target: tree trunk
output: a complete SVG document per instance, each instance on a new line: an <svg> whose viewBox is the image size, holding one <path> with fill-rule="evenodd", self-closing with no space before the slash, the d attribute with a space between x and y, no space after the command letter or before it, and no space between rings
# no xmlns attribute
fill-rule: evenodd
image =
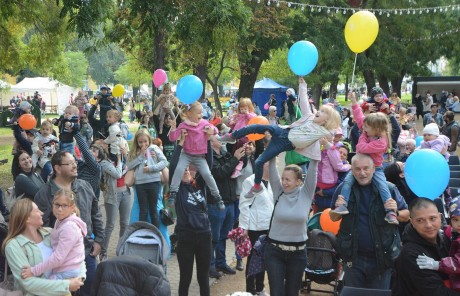
<svg viewBox="0 0 460 296"><path fill-rule="evenodd" d="M339 81L338 76L332 80L330 85L329 92L329 97L333 97L334 99L337 98L337 89L338 79Z"/></svg>
<svg viewBox="0 0 460 296"><path fill-rule="evenodd" d="M367 91L368 95L370 91L375 85L375 81L374 74L372 70L373 69L365 69L363 72L364 79L367 87Z"/></svg>
<svg viewBox="0 0 460 296"><path fill-rule="evenodd" d="M320 108L318 107L321 105L320 98L321 98L322 86L324 85L320 84L314 84L312 88L312 96L314 100L316 108Z"/></svg>
<svg viewBox="0 0 460 296"><path fill-rule="evenodd" d="M157 69L165 69L165 63L166 65L165 59L167 51L166 45L165 42L165 34L164 29L160 28L156 28L154 35L154 52L153 50L154 58L154 62L153 69L151 69L151 73L152 73ZM152 108L154 105L155 95L159 96L162 92L155 92L156 88L152 80Z"/></svg>
<svg viewBox="0 0 460 296"><path fill-rule="evenodd" d="M253 51L250 59L246 61L240 60L240 82L238 94L238 98L247 97L252 99L253 88L257 78L263 59L259 56L257 51Z"/></svg>
<svg viewBox="0 0 460 296"><path fill-rule="evenodd" d="M389 97L391 93L390 90L389 82L387 76L383 74L378 74L379 85L383 90L385 94Z"/></svg>
<svg viewBox="0 0 460 296"><path fill-rule="evenodd" d="M401 99L401 87L402 83L405 73L405 71L400 71L403 72L399 74L401 74L400 77L396 78L391 80L392 88L393 92L396 92Z"/></svg>
<svg viewBox="0 0 460 296"><path fill-rule="evenodd" d="M208 55L206 54L201 63L197 65L194 65L194 71L193 69L194 75L196 75L202 81L203 85L203 92L201 96L201 98L202 100L205 96L206 75L207 73L207 65ZM215 92L214 88L213 89Z"/></svg>

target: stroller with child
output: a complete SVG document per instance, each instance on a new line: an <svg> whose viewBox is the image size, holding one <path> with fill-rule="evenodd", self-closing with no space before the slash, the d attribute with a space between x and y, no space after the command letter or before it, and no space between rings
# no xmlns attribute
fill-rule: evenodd
<svg viewBox="0 0 460 296"><path fill-rule="evenodd" d="M311 217L307 224L308 232L308 238L306 247L307 253L307 265L305 269L304 279L302 283L302 291L309 293L312 291L331 294L338 296L340 290L343 285L342 279L343 275L342 263L337 252L336 242L336 238L333 233L322 231L319 221L320 213L318 213ZM322 285L329 285L334 289L321 290L317 288L312 288L312 282Z"/></svg>
<svg viewBox="0 0 460 296"><path fill-rule="evenodd" d="M98 265L96 277L91 291L91 295L136 295L167 296L171 295L171 290L169 282L166 276L166 267L169 248L164 238L159 230L153 225L146 222L139 221L132 224L126 229L125 234L121 237L116 250L117 257L111 258L102 262Z"/></svg>

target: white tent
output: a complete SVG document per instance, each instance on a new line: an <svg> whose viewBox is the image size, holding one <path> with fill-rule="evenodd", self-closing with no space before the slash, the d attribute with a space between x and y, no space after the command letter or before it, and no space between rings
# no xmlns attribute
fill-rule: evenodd
<svg viewBox="0 0 460 296"><path fill-rule="evenodd" d="M8 101L7 104L9 104L9 99L13 96L17 95L21 95L24 97L30 96L32 97L36 91L40 94L45 101L46 105L57 108L58 114L63 114L65 108L69 103L69 99L72 92L75 96L79 90L76 88L74 88L47 77L36 77L34 78L26 78L16 85L12 85L6 97Z"/></svg>

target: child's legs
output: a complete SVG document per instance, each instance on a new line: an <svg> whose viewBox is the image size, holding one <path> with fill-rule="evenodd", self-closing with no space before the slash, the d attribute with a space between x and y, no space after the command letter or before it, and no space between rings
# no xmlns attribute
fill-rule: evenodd
<svg viewBox="0 0 460 296"><path fill-rule="evenodd" d="M191 157L185 153L183 151L180 156L175 170L173 176L170 187L170 192L178 192L179 188L185 169L192 161Z"/></svg>
<svg viewBox="0 0 460 296"><path fill-rule="evenodd" d="M201 156L197 156L193 157L192 162L196 167L198 171L205 181L210 190L212 197L216 197L220 196L219 190L216 183L214 178L212 175L208 165L205 158Z"/></svg>
<svg viewBox="0 0 460 296"><path fill-rule="evenodd" d="M263 173L263 169L264 163L272 159L277 156L280 152L286 151L286 147L283 143L282 141L277 141L273 136L268 146L265 150L255 161L255 168L254 172L255 176L254 181L255 184L260 184L262 179Z"/></svg>
<svg viewBox="0 0 460 296"><path fill-rule="evenodd" d="M376 167L372 180L374 185L376 186L379 193L381 199L384 204L387 201L391 198L391 194L388 187L386 179L384 174L383 167Z"/></svg>
<svg viewBox="0 0 460 296"><path fill-rule="evenodd" d="M51 161L47 161L49 162L46 162L42 169L41 174L41 176L44 182L47 182L48 177L51 173L52 172L52 168Z"/></svg>
<svg viewBox="0 0 460 296"><path fill-rule="evenodd" d="M280 129L282 129L276 126L269 125L253 124L255 125L250 125L245 127L238 130L232 131L232 138L234 139L238 139L253 133L263 134L267 131L269 131L272 136L275 132L275 128Z"/></svg>
<svg viewBox="0 0 460 296"><path fill-rule="evenodd" d="M340 193L343 197L346 202L346 205L348 205L348 202L350 197L351 191L351 189L355 182L355 179L353 175L354 174L348 173L343 182L343 185Z"/></svg>
<svg viewBox="0 0 460 296"><path fill-rule="evenodd" d="M166 114L167 113L162 110L164 109L160 107L159 118L159 131L162 131L164 123L164 119Z"/></svg>
<svg viewBox="0 0 460 296"><path fill-rule="evenodd" d="M60 151L64 151L68 152L73 155L74 155L74 146L73 142L69 143L67 143L59 142L59 147Z"/></svg>

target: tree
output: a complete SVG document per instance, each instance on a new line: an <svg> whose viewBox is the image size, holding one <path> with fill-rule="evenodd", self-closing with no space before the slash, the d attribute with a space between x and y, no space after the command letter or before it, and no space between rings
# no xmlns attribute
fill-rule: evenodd
<svg viewBox="0 0 460 296"><path fill-rule="evenodd" d="M106 46L99 48L97 52L90 54L88 59L89 61L89 73L92 78L99 84L110 82L116 82L114 74L118 68L124 61L124 55L122 51L117 44L111 43Z"/></svg>
<svg viewBox="0 0 460 296"><path fill-rule="evenodd" d="M253 15L248 28L242 32L238 44L238 58L240 66L240 83L238 97L252 97L253 87L255 83L261 66L263 62L270 59L270 51L276 49L283 48L289 39L288 27L282 23L288 17L288 10L282 8L278 9L270 6L260 5L253 3L246 4L251 10Z"/></svg>
<svg viewBox="0 0 460 296"><path fill-rule="evenodd" d="M61 65L65 68L69 70L62 74L64 75L56 75L55 78L60 81L64 83L74 87L81 88L85 86L85 81L87 78L87 74L88 62L83 52L75 51L68 51L64 53L65 59L65 65Z"/></svg>

